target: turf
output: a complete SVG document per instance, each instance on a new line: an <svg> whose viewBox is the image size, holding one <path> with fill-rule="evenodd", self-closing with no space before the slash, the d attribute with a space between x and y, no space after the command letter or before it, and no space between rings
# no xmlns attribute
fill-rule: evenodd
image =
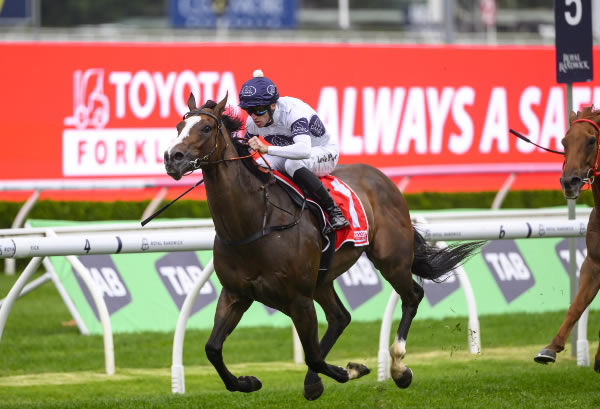
<svg viewBox="0 0 600 409"><path fill-rule="evenodd" d="M402 391L390 380L377 382L377 354L380 323L352 322L327 358L330 363L344 365L351 360L367 364L373 372L363 378L342 385L324 377L325 392L319 400L310 403L301 396L305 366L292 363L292 341L290 328L239 328L225 342L224 360L235 375L256 375L263 381L263 389L252 394L232 393L227 391L206 357L203 348L210 332L191 330L186 333L184 355L186 394L172 395L170 371L173 333L114 334L116 373L111 376L104 374L103 337L79 335L77 328L69 325L70 315L51 283L47 283L15 302L0 342L0 407L30 408L286 408L305 406L324 408L517 408L600 408L600 376L589 367L578 367L570 352L570 343L554 365L537 365L532 359L536 352L551 340L564 316L565 311L542 314L517 314L480 317L482 353L474 356L467 351L466 319L415 320L410 332L405 360L415 374L411 387ZM590 350L595 353L600 317L592 311L589 320ZM5 296L15 279L0 273L0 297Z"/></svg>

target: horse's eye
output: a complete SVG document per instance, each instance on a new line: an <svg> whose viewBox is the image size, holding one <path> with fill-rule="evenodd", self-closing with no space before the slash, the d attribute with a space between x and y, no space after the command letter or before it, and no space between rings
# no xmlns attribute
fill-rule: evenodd
<svg viewBox="0 0 600 409"><path fill-rule="evenodd" d="M596 142L596 138L594 136L593 138L589 138L587 142L589 146L595 146Z"/></svg>
<svg viewBox="0 0 600 409"><path fill-rule="evenodd" d="M203 132L208 133L210 132L212 128L210 127L212 126L207 125L203 128Z"/></svg>

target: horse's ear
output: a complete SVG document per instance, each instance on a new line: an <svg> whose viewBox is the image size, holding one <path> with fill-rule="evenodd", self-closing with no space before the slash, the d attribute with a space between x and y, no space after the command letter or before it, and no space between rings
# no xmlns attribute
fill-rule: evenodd
<svg viewBox="0 0 600 409"><path fill-rule="evenodd" d="M217 104L215 108L215 112L219 114L217 115L221 115L223 113L228 97L228 92L227 92L224 98Z"/></svg>
<svg viewBox="0 0 600 409"><path fill-rule="evenodd" d="M192 111L196 109L196 103L194 95L190 91L190 95L187 101L188 108Z"/></svg>
<svg viewBox="0 0 600 409"><path fill-rule="evenodd" d="M569 117L569 122L571 123L576 119L577 115L574 111L571 111Z"/></svg>

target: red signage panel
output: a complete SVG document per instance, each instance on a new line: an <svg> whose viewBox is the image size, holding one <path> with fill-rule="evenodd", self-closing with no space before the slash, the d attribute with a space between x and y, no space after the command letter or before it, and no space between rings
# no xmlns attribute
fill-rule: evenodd
<svg viewBox="0 0 600 409"><path fill-rule="evenodd" d="M258 67L277 84L281 95L299 96L314 107L340 144L340 163L364 162L383 169L398 180L408 174L411 178L406 191L438 190L449 191L498 189L509 171L535 167L557 169L551 177L518 177L515 188L557 188L561 157L540 150L512 136L508 131L512 127L539 144L559 151L566 128L565 87L555 82L554 47L403 46L387 45L261 44L260 58L256 58L256 44L174 43L2 43L0 49L4 61L0 83L0 126L5 146L0 152L1 179L87 178L164 176L162 153L176 134L175 126L187 109L186 102L190 90L198 101L223 98L227 92L229 105L237 108L239 87ZM600 105L600 80L572 87L575 106ZM471 178L436 175L440 169L454 175L461 169L484 175ZM600 58L600 48L594 48L596 59ZM504 169L502 176L488 173Z"/></svg>

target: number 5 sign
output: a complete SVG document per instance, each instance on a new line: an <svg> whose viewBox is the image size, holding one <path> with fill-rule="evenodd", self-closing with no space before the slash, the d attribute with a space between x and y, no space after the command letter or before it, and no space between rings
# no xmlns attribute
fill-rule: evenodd
<svg viewBox="0 0 600 409"><path fill-rule="evenodd" d="M555 0L556 60L557 83L569 83L591 81L593 77L592 32L592 15L591 0Z"/></svg>

